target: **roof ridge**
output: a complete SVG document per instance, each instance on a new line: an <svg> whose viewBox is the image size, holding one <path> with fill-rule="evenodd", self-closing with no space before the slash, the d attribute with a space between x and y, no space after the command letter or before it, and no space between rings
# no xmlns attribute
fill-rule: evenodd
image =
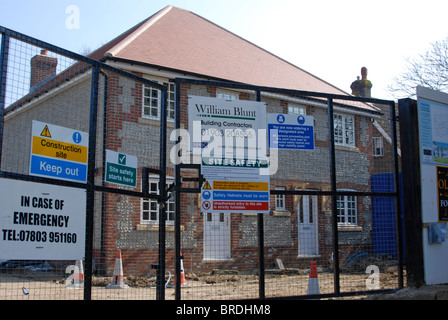
<svg viewBox="0 0 448 320"><path fill-rule="evenodd" d="M142 22L136 25L137 28L132 33L128 35L122 40L117 44L108 50L105 55L108 56L114 56L117 54L133 41L137 38L143 33L151 26L159 20L173 8L173 6L169 5Z"/></svg>

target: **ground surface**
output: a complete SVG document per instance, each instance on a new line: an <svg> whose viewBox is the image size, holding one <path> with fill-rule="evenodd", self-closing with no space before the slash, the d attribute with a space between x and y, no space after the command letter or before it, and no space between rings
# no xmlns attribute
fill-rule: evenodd
<svg viewBox="0 0 448 320"><path fill-rule="evenodd" d="M32 272L24 270L18 274L17 269L12 272L0 272L0 300L82 300L84 292L83 288L77 289L67 289L67 275L58 274L50 272ZM222 274L212 274L204 275L186 274L187 285L182 287L181 295L183 300L224 300L257 299L259 295L259 281L257 275ZM155 277L125 277L124 282L130 288L124 289L109 289L105 288L113 281L111 277L93 277L92 300L156 300ZM265 275L265 290L267 298L295 296L301 296L306 295L310 278L306 270L274 270ZM364 273L342 273L340 276L341 292L364 291L369 275ZM316 280L319 286L319 294L334 293L334 278L333 273L326 271L320 271ZM380 274L379 281L380 289L396 289L398 285L396 268L391 268ZM170 300L175 298L174 287L167 285L165 299ZM356 296L352 299L359 299L363 297Z"/></svg>

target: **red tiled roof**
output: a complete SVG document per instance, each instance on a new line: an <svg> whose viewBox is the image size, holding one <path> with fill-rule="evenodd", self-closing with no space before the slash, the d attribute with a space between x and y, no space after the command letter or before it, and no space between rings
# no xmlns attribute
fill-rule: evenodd
<svg viewBox="0 0 448 320"><path fill-rule="evenodd" d="M341 95L350 95L345 92L236 35L193 13L173 6L168 6L125 32L89 55L94 60L111 59L121 59L130 63L137 62L162 68L172 69L190 74L202 75L206 78L211 78L261 86L296 90L320 92ZM30 101L34 98L76 75L84 72L88 66L83 63L77 63L57 76L37 92L32 93L24 97L8 108L9 112ZM378 112L377 108L364 103L353 102L358 108Z"/></svg>
<svg viewBox="0 0 448 320"><path fill-rule="evenodd" d="M191 12L172 6L168 6L134 28L112 44L107 44L107 56L193 73L215 78L255 85L280 88L348 95L347 93L253 44L207 20Z"/></svg>

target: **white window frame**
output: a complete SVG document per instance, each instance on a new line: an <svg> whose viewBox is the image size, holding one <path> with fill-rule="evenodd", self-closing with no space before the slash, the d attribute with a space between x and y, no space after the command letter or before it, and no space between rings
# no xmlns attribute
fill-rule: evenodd
<svg viewBox="0 0 448 320"><path fill-rule="evenodd" d="M354 116L342 114L334 114L334 132L335 144L343 146L354 147L356 146L355 135L355 120Z"/></svg>
<svg viewBox="0 0 448 320"><path fill-rule="evenodd" d="M236 92L222 89L218 88L216 92L216 97L221 99L230 100L239 100L239 94Z"/></svg>
<svg viewBox="0 0 448 320"><path fill-rule="evenodd" d="M337 196L337 217L338 225L353 225L357 226L358 224L357 196ZM342 191L355 191L353 190L339 190Z"/></svg>
<svg viewBox="0 0 448 320"><path fill-rule="evenodd" d="M161 91L157 89L143 85L142 96L142 118L156 120L160 120L161 108ZM151 80L163 85L168 88L167 95L167 117L168 121L174 121L175 107L175 84L168 81Z"/></svg>
<svg viewBox="0 0 448 320"><path fill-rule="evenodd" d="M150 225L155 224L159 225L159 209L160 209L158 201L154 199L141 199L141 209L140 220L141 224L145 224ZM166 210L166 225L174 225L175 215L175 205L174 200L168 200ZM149 181L149 193L159 195L159 183L158 179L150 178ZM174 179L170 177L166 183L167 186L173 183Z"/></svg>
<svg viewBox="0 0 448 320"><path fill-rule="evenodd" d="M288 114L299 115L306 115L306 108L298 105L289 103L288 106Z"/></svg>
<svg viewBox="0 0 448 320"><path fill-rule="evenodd" d="M284 195L275 195L275 211L286 211L286 196ZM275 190L286 190L286 187L275 187Z"/></svg>
<svg viewBox="0 0 448 320"><path fill-rule="evenodd" d="M373 155L376 157L380 157L384 156L384 142L383 137L373 137Z"/></svg>

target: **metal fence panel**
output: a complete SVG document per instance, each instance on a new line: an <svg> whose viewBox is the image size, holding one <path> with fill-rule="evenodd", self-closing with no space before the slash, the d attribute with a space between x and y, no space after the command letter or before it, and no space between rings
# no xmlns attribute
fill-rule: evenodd
<svg viewBox="0 0 448 320"><path fill-rule="evenodd" d="M219 82L183 79L177 79L177 128L188 128L188 100L190 96L221 97L226 99L257 100L267 103L266 113L306 115L313 116L315 145L313 150L278 150L278 171L270 177L271 187L271 210L269 215L225 213L205 213L201 211L200 188L205 180L190 178L199 174L186 170L181 164L177 175L183 179L179 199L178 246L184 257L182 261L187 282L176 293L178 299L199 299L206 297L214 299L251 298L275 299L288 297L305 298L360 294L377 290L394 290L402 285L402 251L397 249L400 230L397 223L400 219L397 186L394 174L398 172L394 126L395 115L391 113L393 102L375 99L347 98L321 93L304 92ZM222 221L226 228L212 221Z"/></svg>
<svg viewBox="0 0 448 320"><path fill-rule="evenodd" d="M158 185L165 185L166 178L165 137L166 121L161 121L165 116L163 111L156 120L142 119L142 106L146 91L153 90L152 99L157 99L159 110L165 110L165 86L15 32L1 27L2 37L2 124L1 177L3 185L10 186L15 181L34 194L23 196L17 212L2 212L2 220L13 226L8 230L3 226L2 246L18 247L17 254L3 251L1 255L0 299L144 299L149 300L163 297L165 282L164 246L159 245L165 230L158 227L166 210L161 208L166 190ZM76 229L79 233L62 233L51 223L57 219L49 185L57 187L72 201L81 189L82 198L76 198L78 211L72 216L67 215L66 226L77 220L85 227ZM48 247L60 242L51 256L33 253L35 249ZM82 252L73 253L69 244L81 244ZM39 247L27 250L32 241ZM4 189L2 195L17 195Z"/></svg>

